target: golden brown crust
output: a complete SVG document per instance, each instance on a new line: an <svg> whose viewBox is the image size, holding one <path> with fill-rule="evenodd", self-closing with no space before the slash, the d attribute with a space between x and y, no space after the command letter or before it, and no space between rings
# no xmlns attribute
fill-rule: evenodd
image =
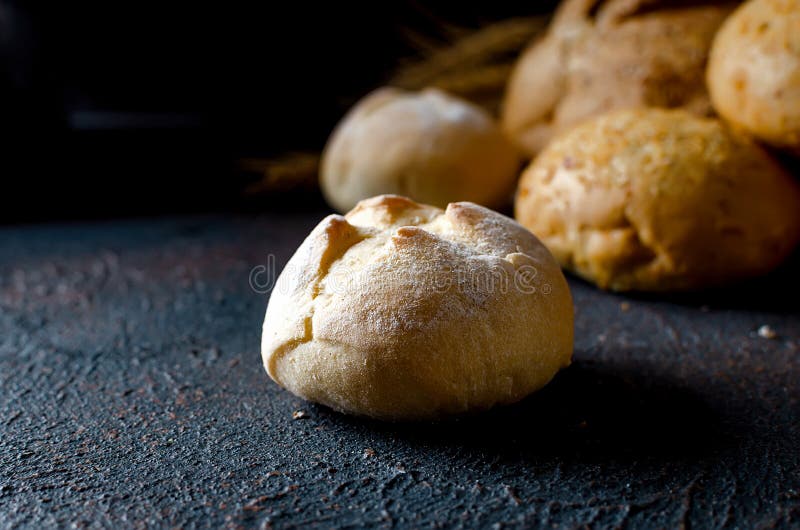
<svg viewBox="0 0 800 530"><path fill-rule="evenodd" d="M796 182L763 150L747 138L725 128L719 120L697 118L684 111L643 109L619 111L590 120L555 139L522 174L516 201L516 218L543 240L563 266L607 289L658 291L703 288L766 273L782 262L800 240L800 191Z"/></svg>
<svg viewBox="0 0 800 530"><path fill-rule="evenodd" d="M590 117L615 109L642 107L684 108L699 115L711 114L711 107L704 83L707 55L714 33L736 2L708 2L688 6L681 2L629 0L609 0L605 2L581 0L566 0L562 4L547 34L524 53L519 60L507 87L502 119L503 129L527 156L535 156L554 135Z"/></svg>
<svg viewBox="0 0 800 530"><path fill-rule="evenodd" d="M800 151L800 0L751 0L740 7L724 24L715 38L710 57L707 78L709 89L715 108L728 121L760 139L777 147Z"/></svg>
<svg viewBox="0 0 800 530"><path fill-rule="evenodd" d="M442 206L457 200L466 200L497 208L510 203L519 167L519 156L489 115L483 109L434 89L413 93L385 87L369 95L356 105L337 127L323 153L320 176L322 190L328 202L340 212L349 211L360 200L379 194L394 193L408 196L426 203Z"/></svg>
<svg viewBox="0 0 800 530"><path fill-rule="evenodd" d="M264 322L262 352L265 368L274 380L297 395L345 412L385 419L421 419L485 409L497 404L514 402L545 385L570 360L572 349L572 307L568 287L555 260L532 234L508 218L472 203L451 203L445 211L395 196L380 196L362 202L344 217L330 216L315 228L287 265L272 294Z"/></svg>

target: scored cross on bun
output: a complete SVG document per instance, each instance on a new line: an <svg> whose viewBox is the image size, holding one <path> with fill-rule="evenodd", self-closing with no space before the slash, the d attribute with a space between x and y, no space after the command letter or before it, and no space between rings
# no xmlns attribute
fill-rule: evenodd
<svg viewBox="0 0 800 530"><path fill-rule="evenodd" d="M443 210L398 196L386 195L364 200L344 216L332 215L324 219L311 233L285 267L272 293L263 326L262 353L265 368L272 379L298 396L349 413L389 420L421 420L486 409L495 405L516 402L549 382L558 370L568 365L572 354L573 312L569 289L557 262L534 236L513 220L470 202L451 203Z"/></svg>

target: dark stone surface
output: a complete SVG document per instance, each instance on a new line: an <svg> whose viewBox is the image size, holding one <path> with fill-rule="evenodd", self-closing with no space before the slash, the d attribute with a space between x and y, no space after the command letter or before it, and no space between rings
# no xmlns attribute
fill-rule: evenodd
<svg viewBox="0 0 800 530"><path fill-rule="evenodd" d="M367 524L389 527L621 526L636 527L759 527L800 525L800 382L798 290L790 274L723 292L669 300L619 297L571 280L577 312L575 362L548 387L519 405L439 424L390 425L346 417L299 400L270 382L260 366L259 338L266 298L249 287L249 272L274 253L280 267L321 215L277 214L254 218L209 217L2 228L0 241L0 526L207 527L280 527ZM755 331L766 323L778 333L772 340L759 337ZM307 417L292 419L302 409Z"/></svg>

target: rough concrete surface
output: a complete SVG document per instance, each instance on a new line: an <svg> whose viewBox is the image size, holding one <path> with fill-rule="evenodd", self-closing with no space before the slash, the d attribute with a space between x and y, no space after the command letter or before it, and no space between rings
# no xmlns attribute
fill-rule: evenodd
<svg viewBox="0 0 800 530"><path fill-rule="evenodd" d="M231 218L215 216L0 228L0 527L327 527L364 524L386 527L504 528L509 527L784 527L800 525L800 321L791 267L771 279L719 292L670 299L616 296L571 279L576 309L576 361L547 388L518 405L438 424L390 425L348 417L301 401L273 384L262 370L259 352L260 329L267 297L250 289L249 273L273 253L280 268L323 213Z"/></svg>

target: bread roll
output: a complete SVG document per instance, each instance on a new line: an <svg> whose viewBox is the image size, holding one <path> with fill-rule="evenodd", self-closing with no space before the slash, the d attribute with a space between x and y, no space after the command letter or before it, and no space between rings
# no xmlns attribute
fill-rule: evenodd
<svg viewBox="0 0 800 530"><path fill-rule="evenodd" d="M560 6L548 32L521 56L510 78L503 106L502 125L505 132L527 156L533 157L557 134L590 117L615 109L645 107L683 108L699 115L709 115L712 110L704 83L707 55L714 33L736 2L699 2L695 7L672 0L566 0Z"/></svg>
<svg viewBox="0 0 800 530"><path fill-rule="evenodd" d="M385 87L369 95L355 106L333 133L323 154L320 176L322 190L328 202L339 212L349 211L360 200L383 193L396 193L442 207L451 201L466 200L492 207L500 207L511 203L520 163L516 152L489 115L479 107L434 89L413 93Z"/></svg>
<svg viewBox="0 0 800 530"><path fill-rule="evenodd" d="M570 292L556 261L534 236L511 219L469 202L451 203L445 211L398 196L385 195L362 201L347 216L332 215L324 219L300 246L283 271L271 295L263 327L262 354L265 368L272 379L298 396L349 413L388 420L420 420L485 409L498 404L514 402L547 384L559 369L569 364L572 351L573 319Z"/></svg>
<svg viewBox="0 0 800 530"><path fill-rule="evenodd" d="M751 0L739 8L725 23L714 40L707 75L707 80L713 103L720 115L730 122L774 146L800 152L800 0Z"/></svg>
<svg viewBox="0 0 800 530"><path fill-rule="evenodd" d="M783 261L800 239L800 188L766 152L743 135L730 131L718 119L698 118L682 110L640 109L620 111L595 118L556 138L522 174L516 201L516 219L540 238L566 268L604 288L616 290L664 291L702 288L727 283L768 272Z"/></svg>

